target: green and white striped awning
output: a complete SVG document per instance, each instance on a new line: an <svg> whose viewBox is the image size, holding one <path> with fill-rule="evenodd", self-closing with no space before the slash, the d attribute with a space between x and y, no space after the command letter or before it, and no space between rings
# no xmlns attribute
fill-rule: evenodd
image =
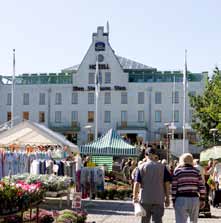
<svg viewBox="0 0 221 223"><path fill-rule="evenodd" d="M91 143L84 145L80 146L80 150L82 154L96 155L103 155L108 156L106 155L113 156L137 156L138 154L138 149L124 141L117 133L117 132L112 129L111 128L108 132L97 140Z"/></svg>

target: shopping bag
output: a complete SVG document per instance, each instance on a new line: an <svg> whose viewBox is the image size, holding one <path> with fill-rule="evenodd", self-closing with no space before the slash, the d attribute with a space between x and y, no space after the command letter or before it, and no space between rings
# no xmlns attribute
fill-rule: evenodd
<svg viewBox="0 0 221 223"><path fill-rule="evenodd" d="M207 183L209 186L211 190L215 190L215 188L216 186L214 181L211 176L210 176L207 182Z"/></svg>
<svg viewBox="0 0 221 223"><path fill-rule="evenodd" d="M146 216L146 211L145 210L140 203L134 203L134 210L135 216Z"/></svg>

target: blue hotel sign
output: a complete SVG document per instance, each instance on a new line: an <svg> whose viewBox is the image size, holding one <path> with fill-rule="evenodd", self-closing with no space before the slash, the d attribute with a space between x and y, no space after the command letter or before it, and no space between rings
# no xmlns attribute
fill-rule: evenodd
<svg viewBox="0 0 221 223"><path fill-rule="evenodd" d="M105 51L105 43L103 42L96 42L95 45L95 51Z"/></svg>

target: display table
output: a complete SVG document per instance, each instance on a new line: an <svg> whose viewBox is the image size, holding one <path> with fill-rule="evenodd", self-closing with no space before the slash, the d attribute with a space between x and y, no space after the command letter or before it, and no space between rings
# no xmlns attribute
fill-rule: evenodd
<svg viewBox="0 0 221 223"><path fill-rule="evenodd" d="M30 219L32 218L32 211L35 207L36 209L36 222L38 223L39 221L39 205L44 201L42 200L38 201L30 204L31 205L27 208L25 208L15 211L13 211L9 213L0 215L0 222L4 223L4 218L9 217L14 215L18 215L21 216L22 222L22 223L25 222L31 222L29 221L31 220L25 221L23 220L23 216L25 211L30 210Z"/></svg>
<svg viewBox="0 0 221 223"><path fill-rule="evenodd" d="M68 190L63 190L56 192L46 192L45 196L46 196L45 198L47 199L48 196L49 199L49 197L52 198L60 198L59 205L60 210L62 207L62 197L66 196L67 198L67 207L70 207L70 189L66 189Z"/></svg>

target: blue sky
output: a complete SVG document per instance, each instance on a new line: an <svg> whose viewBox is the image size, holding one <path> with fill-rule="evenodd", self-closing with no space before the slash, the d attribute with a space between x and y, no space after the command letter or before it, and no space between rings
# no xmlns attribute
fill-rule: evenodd
<svg viewBox="0 0 221 223"><path fill-rule="evenodd" d="M16 74L25 73L52 72L58 72L64 68L80 63L88 48L91 42L91 34L96 31L97 26L105 26L108 19L110 26L110 42L117 55L126 57L156 68L159 70L182 70L184 61L184 50L188 49L188 69L194 72L208 71L211 72L216 65L221 67L221 15L220 11L221 7L221 1L217 0L126 0L27 0L0 0L0 75L9 75L12 71L12 49L16 48Z"/></svg>

